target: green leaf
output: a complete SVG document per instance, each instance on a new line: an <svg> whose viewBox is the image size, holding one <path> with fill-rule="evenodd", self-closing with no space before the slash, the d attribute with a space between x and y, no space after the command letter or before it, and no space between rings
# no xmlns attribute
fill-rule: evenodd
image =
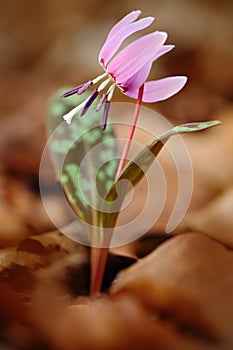
<svg viewBox="0 0 233 350"><path fill-rule="evenodd" d="M135 187L138 182L142 179L152 163L164 145L170 137L177 134L188 133L196 131L200 131L217 125L222 124L218 121L211 121L207 122L189 123L177 126L165 132L152 142L148 145L137 155L131 160L123 170L118 178L112 185L108 193L105 198L105 206L103 207L102 218L102 226L106 228L111 228L115 226L116 222L121 206L126 195L130 190L132 186Z"/></svg>
<svg viewBox="0 0 233 350"><path fill-rule="evenodd" d="M73 96L63 99L59 96L68 88L64 88L56 92L50 100L47 119L47 130L50 137L50 148L53 161L58 177L62 184L65 194L68 199L71 206L75 212L83 221L93 225L99 225L99 210L102 200L106 195L114 180L118 162L116 140L110 123L104 132L101 129L100 124L102 116L100 112L96 112L94 107L89 109L87 113L83 117L75 116L70 125L66 124L61 117L88 97L87 93L81 96Z"/></svg>

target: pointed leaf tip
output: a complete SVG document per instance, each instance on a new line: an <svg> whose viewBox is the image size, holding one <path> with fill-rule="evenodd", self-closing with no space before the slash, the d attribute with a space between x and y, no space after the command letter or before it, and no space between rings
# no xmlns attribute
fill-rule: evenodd
<svg viewBox="0 0 233 350"><path fill-rule="evenodd" d="M110 188L108 193L105 198L106 201L109 202L113 201L117 196L117 186L121 180L129 180L134 188L141 179L142 179L154 160L170 137L174 135L191 132L199 131L221 124L221 122L217 120L213 121L201 122L196 122L179 125L173 128L166 131L153 141L149 144L128 163L122 171L118 178L115 181ZM110 215L103 210L102 215L102 221L103 227L114 227L115 224L120 211L120 207L123 202L123 196L119 204L119 209ZM127 194L131 187L125 189L125 195Z"/></svg>
<svg viewBox="0 0 233 350"><path fill-rule="evenodd" d="M183 124L177 126L173 129L178 133L183 133L199 131L204 130L211 127L216 126L221 124L221 122L217 120L213 120L215 121L197 122L195 122Z"/></svg>

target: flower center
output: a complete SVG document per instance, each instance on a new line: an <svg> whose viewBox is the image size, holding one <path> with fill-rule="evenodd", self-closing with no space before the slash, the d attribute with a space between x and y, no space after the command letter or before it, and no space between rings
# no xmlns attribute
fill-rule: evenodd
<svg viewBox="0 0 233 350"><path fill-rule="evenodd" d="M87 82L65 93L62 97L66 97L72 95L76 93L79 95L83 94L87 90L88 90L90 86L101 82L99 86L93 92L88 98L79 105L62 117L69 124L76 113L80 111L80 116L84 116L97 97L100 93L106 89L106 92L102 93L102 96L95 110L98 111L104 106L102 126L103 131L105 129L111 100L113 96L116 84L114 77L109 73L105 72L94 79ZM123 89L122 87L122 91L124 91Z"/></svg>
<svg viewBox="0 0 233 350"><path fill-rule="evenodd" d="M123 86L120 84L117 85L120 90L124 93L128 91L128 88Z"/></svg>

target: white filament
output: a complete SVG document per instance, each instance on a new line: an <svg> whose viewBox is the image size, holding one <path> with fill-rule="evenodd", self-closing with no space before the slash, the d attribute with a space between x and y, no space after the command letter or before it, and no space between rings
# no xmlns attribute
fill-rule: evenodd
<svg viewBox="0 0 233 350"><path fill-rule="evenodd" d="M102 82L98 88L97 91L99 92L103 90L110 82L112 79L110 76L109 78Z"/></svg>
<svg viewBox="0 0 233 350"><path fill-rule="evenodd" d="M101 80L107 75L109 74L105 72L106 73L102 73L104 74L98 76L94 79L92 81L93 84L95 84Z"/></svg>
<svg viewBox="0 0 233 350"><path fill-rule="evenodd" d="M108 97L107 99L109 102L112 98L114 93L115 87L116 86L114 82L109 88L107 92Z"/></svg>
<svg viewBox="0 0 233 350"><path fill-rule="evenodd" d="M80 104L74 108L66 114L63 117L63 119L67 122L65 123L70 124L73 118L85 105L89 99L89 97L86 99Z"/></svg>
<svg viewBox="0 0 233 350"><path fill-rule="evenodd" d="M66 122L68 124L70 124L74 116L81 110L82 110L89 99L91 97L89 97L80 104L64 115L63 118ZM110 76L100 84L97 90L99 92L105 89L109 83L113 80ZM112 99L116 84L114 82L108 89L106 94L108 95L107 100L109 101ZM105 73L99 76L92 80L92 83L95 84L101 80L109 74L105 72Z"/></svg>

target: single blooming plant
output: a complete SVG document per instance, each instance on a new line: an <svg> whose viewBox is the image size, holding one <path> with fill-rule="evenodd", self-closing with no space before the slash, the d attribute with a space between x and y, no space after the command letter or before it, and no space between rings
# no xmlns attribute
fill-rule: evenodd
<svg viewBox="0 0 233 350"><path fill-rule="evenodd" d="M220 123L217 121L190 123L177 126L165 132L149 144L131 160L127 161L128 153L136 126L142 102L150 103L164 100L172 96L181 90L187 81L187 76L176 76L168 77L158 80L147 81L152 65L159 57L172 50L175 46L165 44L168 33L157 31L142 36L120 50L122 44L129 36L150 26L154 20L153 16L139 19L141 11L137 10L130 13L118 22L110 31L99 53L99 63L104 71L101 75L63 93L62 97L70 97L66 99L53 99L50 108L48 118L48 132L53 135L51 147L55 168L60 169L62 163L63 168L62 172L57 172L68 201L75 213L83 223L88 223L91 251L91 267L90 290L91 296L96 296L100 291L111 239L123 201L126 195L142 178L166 142L170 137L179 133L185 133L202 130ZM125 95L136 100L135 109L131 124L120 159L116 156L117 140L111 124L106 129L110 103L116 87ZM101 144L105 145L93 155L89 150ZM99 198L94 188L98 188L104 200L98 204ZM126 184L119 199L119 183ZM104 133L96 123L101 113L102 119L101 125ZM89 154L86 167L82 168L83 159ZM80 116L87 115L83 118L72 118L80 112ZM87 92L92 86L96 86L92 93ZM118 207L114 207L117 198ZM62 116L66 123L61 123ZM99 167L100 160L104 166ZM111 139L112 143L104 142ZM95 107L91 106L95 100Z"/></svg>

